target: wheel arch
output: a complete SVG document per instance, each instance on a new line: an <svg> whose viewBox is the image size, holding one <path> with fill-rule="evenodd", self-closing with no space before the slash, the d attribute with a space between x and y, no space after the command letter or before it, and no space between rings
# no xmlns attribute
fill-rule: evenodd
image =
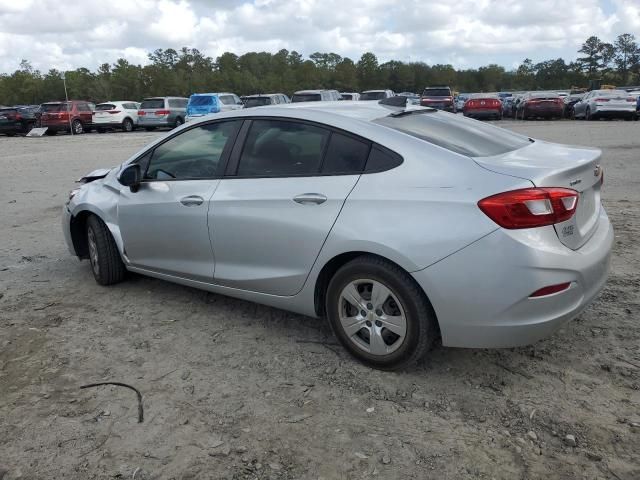
<svg viewBox="0 0 640 480"><path fill-rule="evenodd" d="M81 259L88 259L88 247L86 235L87 221L90 216L94 215L100 219L107 227L115 242L121 255L123 255L123 244L119 229L112 223L108 221L103 213L89 205L87 205L74 211L71 217L69 227L73 246L77 256Z"/></svg>

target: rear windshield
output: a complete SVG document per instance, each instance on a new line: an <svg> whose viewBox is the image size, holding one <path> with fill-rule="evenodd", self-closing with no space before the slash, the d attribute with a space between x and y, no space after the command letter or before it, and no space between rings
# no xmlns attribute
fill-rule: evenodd
<svg viewBox="0 0 640 480"><path fill-rule="evenodd" d="M432 97L447 96L451 96L451 92L450 89L446 88L428 88L423 91L423 96Z"/></svg>
<svg viewBox="0 0 640 480"><path fill-rule="evenodd" d="M503 154L524 147L530 143L529 138L480 122L467 119L441 112L429 111L419 111L414 113L406 115L388 116L373 121L376 123L394 129L457 153L472 157L483 157Z"/></svg>
<svg viewBox="0 0 640 480"><path fill-rule="evenodd" d="M145 99L141 104L140 109L144 110L145 109L163 109L164 107L164 99Z"/></svg>
<svg viewBox="0 0 640 480"><path fill-rule="evenodd" d="M385 98L385 92L364 92L366 93L361 93L360 98L360 100L379 100Z"/></svg>
<svg viewBox="0 0 640 480"><path fill-rule="evenodd" d="M269 97L252 97L254 98L250 98L246 99L245 104L244 104L246 108L261 106L268 105L272 104Z"/></svg>
<svg viewBox="0 0 640 480"><path fill-rule="evenodd" d="M62 103L57 103L59 104L43 104L42 107L42 111L45 112L53 112L66 111L66 104Z"/></svg>
<svg viewBox="0 0 640 480"><path fill-rule="evenodd" d="M116 108L115 105L111 104L97 104L95 108L96 111L104 111L113 110Z"/></svg>
<svg viewBox="0 0 640 480"><path fill-rule="evenodd" d="M616 97L624 96L624 97L628 96L627 92L626 91L616 90L606 90L604 91L600 91L596 94L599 96Z"/></svg>
<svg viewBox="0 0 640 480"><path fill-rule="evenodd" d="M321 98L320 94L294 94L291 100L293 102L291 103L304 102L315 101L319 101L322 99Z"/></svg>
<svg viewBox="0 0 640 480"><path fill-rule="evenodd" d="M212 96L208 96L200 95L199 96L195 96L190 98L189 103L190 106L209 106L213 104L213 100Z"/></svg>
<svg viewBox="0 0 640 480"><path fill-rule="evenodd" d="M341 99L344 100L353 100L353 95L351 94L341 94Z"/></svg>

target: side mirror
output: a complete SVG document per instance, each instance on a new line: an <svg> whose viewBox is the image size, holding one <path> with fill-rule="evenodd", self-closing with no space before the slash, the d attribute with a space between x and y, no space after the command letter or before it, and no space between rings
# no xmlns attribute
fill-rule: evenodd
<svg viewBox="0 0 640 480"><path fill-rule="evenodd" d="M139 164L130 164L121 172L118 179L121 184L129 187L131 192L134 193L138 191L141 181L142 174L141 173L141 169Z"/></svg>

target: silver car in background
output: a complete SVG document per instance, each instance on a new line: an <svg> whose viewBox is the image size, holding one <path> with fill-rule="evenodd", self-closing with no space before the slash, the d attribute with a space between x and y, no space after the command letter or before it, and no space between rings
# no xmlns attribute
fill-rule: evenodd
<svg viewBox="0 0 640 480"><path fill-rule="evenodd" d="M327 320L339 340L350 353L370 366L383 369L401 368L421 358L439 337L446 347L509 347L536 342L579 314L603 288L608 272L614 232L599 199L603 177L600 150L547 143L452 114L427 108L386 105L382 102L321 102L225 112L181 127L144 148L117 167L89 173L64 206L62 223L65 239L72 254L89 261L96 281L106 286L122 281L130 271Z"/></svg>
<svg viewBox="0 0 640 480"><path fill-rule="evenodd" d="M573 105L573 117L588 120L596 120L600 118L623 118L627 120L634 119L636 112L636 98L623 90L593 90L585 94L582 99Z"/></svg>
<svg viewBox="0 0 640 480"><path fill-rule="evenodd" d="M175 128L181 125L185 122L186 110L188 99L183 97L153 97L144 99L141 103L138 113L138 125L149 131L159 128Z"/></svg>

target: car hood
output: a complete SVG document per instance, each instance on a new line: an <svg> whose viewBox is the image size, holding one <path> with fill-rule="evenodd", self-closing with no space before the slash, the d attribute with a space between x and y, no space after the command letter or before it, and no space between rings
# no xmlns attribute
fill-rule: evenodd
<svg viewBox="0 0 640 480"><path fill-rule="evenodd" d="M85 175L78 180L78 183L89 183L96 180L101 179L107 176L112 169L113 171L113 167L111 168L107 168L97 169Z"/></svg>

